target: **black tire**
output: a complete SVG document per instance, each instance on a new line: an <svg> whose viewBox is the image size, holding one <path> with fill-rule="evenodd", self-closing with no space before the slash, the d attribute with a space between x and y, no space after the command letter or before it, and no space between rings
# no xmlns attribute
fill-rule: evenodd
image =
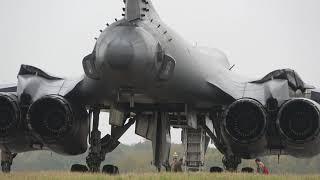
<svg viewBox="0 0 320 180"><path fill-rule="evenodd" d="M2 172L5 173L10 173L11 169L10 167L2 167Z"/></svg>
<svg viewBox="0 0 320 180"><path fill-rule="evenodd" d="M210 169L210 173L222 173L223 171L224 170L220 167L211 167Z"/></svg>
<svg viewBox="0 0 320 180"><path fill-rule="evenodd" d="M104 173L110 175L118 175L119 174L119 170L117 166L109 165L105 165L104 167L103 165L102 173Z"/></svg>
<svg viewBox="0 0 320 180"><path fill-rule="evenodd" d="M250 167L245 167L243 168L242 168L241 172L244 173L254 173L254 169Z"/></svg>
<svg viewBox="0 0 320 180"><path fill-rule="evenodd" d="M1 164L3 174L4 173L10 173L11 169L11 163L6 161L2 161Z"/></svg>
<svg viewBox="0 0 320 180"><path fill-rule="evenodd" d="M74 164L73 166L72 164L71 171L72 172L77 172L84 173L88 172L88 170L87 166L79 164Z"/></svg>

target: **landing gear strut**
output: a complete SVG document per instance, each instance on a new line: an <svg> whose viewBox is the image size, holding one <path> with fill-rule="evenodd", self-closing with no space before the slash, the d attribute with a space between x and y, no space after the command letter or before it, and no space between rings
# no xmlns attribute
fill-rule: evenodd
<svg viewBox="0 0 320 180"><path fill-rule="evenodd" d="M100 168L101 164L105 159L106 154L111 152L120 144L119 140L124 133L135 123L135 118L133 117L129 119L128 123L121 126L111 126L111 135L108 134L101 139L101 133L98 128L99 126L99 122L100 108L95 108L90 111L90 117L92 117L92 129L89 138L90 147L88 156L86 158L86 162L89 172L96 173L100 172ZM105 165L102 170L103 173L112 174L118 174L119 172L118 167L110 165ZM81 167L76 165L74 169L82 172L86 170ZM126 119L130 117L125 117Z"/></svg>
<svg viewBox="0 0 320 180"><path fill-rule="evenodd" d="M11 167L13 160L17 155L16 153L12 153L8 151L2 150L1 153L1 162L2 172L5 173L9 173L11 171Z"/></svg>
<svg viewBox="0 0 320 180"><path fill-rule="evenodd" d="M91 135L89 138L89 145L90 143L89 153L87 157L86 158L86 162L90 172L97 173L95 172L100 172L100 170L101 162L105 160L105 156L101 151L101 133L98 129L99 123L99 119L100 109L94 109L90 114L90 116L92 112L93 116L93 125L91 133Z"/></svg>
<svg viewBox="0 0 320 180"><path fill-rule="evenodd" d="M229 156L227 156L225 155L222 160L222 164L223 163L226 170L230 172L236 172L238 168L239 164L241 164L241 158L238 157L233 155Z"/></svg>

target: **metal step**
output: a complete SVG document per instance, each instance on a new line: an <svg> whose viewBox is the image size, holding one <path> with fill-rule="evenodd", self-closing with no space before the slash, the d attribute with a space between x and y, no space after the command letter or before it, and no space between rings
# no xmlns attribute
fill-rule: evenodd
<svg viewBox="0 0 320 180"><path fill-rule="evenodd" d="M204 163L205 150L206 144L206 134L204 130L203 129L199 129L185 128L182 132L182 141L184 145L184 149L185 169L187 171L202 171Z"/></svg>

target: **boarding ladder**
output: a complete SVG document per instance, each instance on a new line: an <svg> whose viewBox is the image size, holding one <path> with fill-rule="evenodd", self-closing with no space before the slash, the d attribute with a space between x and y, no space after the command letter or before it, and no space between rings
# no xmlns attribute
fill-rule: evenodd
<svg viewBox="0 0 320 180"><path fill-rule="evenodd" d="M207 140L205 131L201 128L197 129L187 128L182 130L182 142L184 146L184 153L185 171L202 171L203 169L205 156L206 146L208 139Z"/></svg>

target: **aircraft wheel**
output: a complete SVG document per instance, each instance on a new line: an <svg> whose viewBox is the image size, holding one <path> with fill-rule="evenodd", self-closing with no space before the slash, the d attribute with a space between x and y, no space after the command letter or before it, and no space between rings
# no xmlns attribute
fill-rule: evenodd
<svg viewBox="0 0 320 180"><path fill-rule="evenodd" d="M9 162L5 161L6 162L1 162L2 172L5 173L9 173L11 170L11 164Z"/></svg>
<svg viewBox="0 0 320 180"><path fill-rule="evenodd" d="M118 175L119 174L119 170L117 166L109 165L105 165L104 167L103 165L102 173L104 173L110 175Z"/></svg>
<svg viewBox="0 0 320 180"><path fill-rule="evenodd" d="M210 169L210 173L222 173L223 171L224 170L220 167L211 167Z"/></svg>
<svg viewBox="0 0 320 180"><path fill-rule="evenodd" d="M71 171L72 172L79 172L83 173L88 172L88 170L87 166L79 164L74 164L73 166L72 164Z"/></svg>
<svg viewBox="0 0 320 180"><path fill-rule="evenodd" d="M245 167L243 168L242 168L241 172L244 173L254 173L254 169L250 167Z"/></svg>

